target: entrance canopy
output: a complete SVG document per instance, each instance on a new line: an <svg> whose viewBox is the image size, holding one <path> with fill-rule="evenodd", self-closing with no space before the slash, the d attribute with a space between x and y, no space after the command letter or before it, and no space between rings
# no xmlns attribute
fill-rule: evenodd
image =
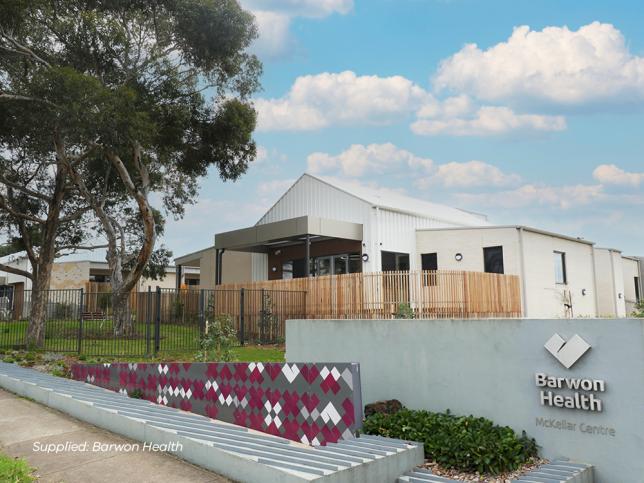
<svg viewBox="0 0 644 483"><path fill-rule="evenodd" d="M225 250L258 253L280 252L296 245L304 246L304 254L305 276L310 276L311 246L312 241L317 244L329 240L347 240L353 242L362 242L363 236L363 228L362 224L326 219L310 216L304 216L270 223L256 225L252 227L221 233L215 235L216 263L216 272L215 276L216 284L221 284L222 274L222 255Z"/></svg>
<svg viewBox="0 0 644 483"><path fill-rule="evenodd" d="M259 253L266 253L270 250L280 246L287 246L293 244L302 244L306 239L318 241L335 238L348 240L363 241L363 226L360 224L308 216L304 216L222 233L215 235L215 248L221 250L229 250Z"/></svg>

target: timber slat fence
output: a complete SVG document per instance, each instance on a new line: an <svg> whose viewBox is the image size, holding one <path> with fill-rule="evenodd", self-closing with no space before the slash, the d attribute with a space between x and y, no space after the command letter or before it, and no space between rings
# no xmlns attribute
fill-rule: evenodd
<svg viewBox="0 0 644 483"><path fill-rule="evenodd" d="M111 292L95 290L105 287L90 284L84 289L48 290L47 312L44 350L83 353L90 355L147 355L163 351L191 351L199 349L200 339L209 323L224 314L230 320L241 344L248 342L265 343L280 343L285 340L285 320L302 318L321 319L393 318L404 312L418 318L460 318L521 317L521 296L518 276L456 271L402 271L396 272L362 273L221 285L214 289L160 289L129 293L129 303L132 331L124 335L115 335ZM17 347L24 344L31 303L31 291L17 291L0 301L0 347Z"/></svg>
<svg viewBox="0 0 644 483"><path fill-rule="evenodd" d="M402 305L408 305L417 318L463 318L518 317L522 315L519 276L487 273L458 271L392 271L388 272L358 273L282 280L250 282L220 285L217 289L234 290L244 289L293 290L306 292L305 318L344 318L348 319L371 318L392 318Z"/></svg>

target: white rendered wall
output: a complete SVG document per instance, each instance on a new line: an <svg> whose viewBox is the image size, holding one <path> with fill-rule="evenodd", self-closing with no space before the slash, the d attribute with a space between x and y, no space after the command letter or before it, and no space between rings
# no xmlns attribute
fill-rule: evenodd
<svg viewBox="0 0 644 483"><path fill-rule="evenodd" d="M639 276L639 265L638 261L633 259L622 257L622 262L624 281L624 295L625 307L627 316L634 312L636 303L635 278Z"/></svg>
<svg viewBox="0 0 644 483"><path fill-rule="evenodd" d="M449 230L429 230L417 232L417 249L416 262L420 268L421 253L438 253L438 270L458 270L484 272L483 247L503 246L504 266L505 275L520 275L525 316L559 318L566 316L562 298L565 289L571 291L574 317L594 317L597 313L594 292L594 282L592 248L589 244L525 230L523 232L523 248L525 268L521 266L521 248L519 230L514 227L501 227L497 228L480 228ZM567 286L555 284L554 251L566 252L566 261L568 280ZM457 262L455 256L458 252L464 256L461 262ZM581 294L585 288L586 295Z"/></svg>
<svg viewBox="0 0 644 483"><path fill-rule="evenodd" d="M624 279L621 253L616 250L601 248L595 248L596 273L598 296L598 315L608 317L624 317L626 313L626 306L624 298Z"/></svg>
<svg viewBox="0 0 644 483"><path fill-rule="evenodd" d="M589 244L527 231L524 231L524 246L526 301L529 317L538 317L557 318L564 317L566 313L563 299L564 291L569 291L572 297L573 313L574 317L597 317L593 263L593 246ZM564 252L566 257L567 285L559 285L555 281L554 251Z"/></svg>

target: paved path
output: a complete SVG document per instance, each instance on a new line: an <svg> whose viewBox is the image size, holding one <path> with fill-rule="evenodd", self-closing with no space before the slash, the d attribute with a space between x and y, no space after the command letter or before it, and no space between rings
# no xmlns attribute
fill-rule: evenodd
<svg viewBox="0 0 644 483"><path fill-rule="evenodd" d="M74 419L59 412L0 389L0 450L9 456L25 458L31 466L36 468L40 482L59 483L131 483L168 481L179 483L224 483L230 480L216 474L199 468L165 453L144 451L126 452L111 451L101 452L64 452L56 454L34 451L34 443L44 444L53 443L87 443L90 448L97 442L112 444L134 443L132 441Z"/></svg>

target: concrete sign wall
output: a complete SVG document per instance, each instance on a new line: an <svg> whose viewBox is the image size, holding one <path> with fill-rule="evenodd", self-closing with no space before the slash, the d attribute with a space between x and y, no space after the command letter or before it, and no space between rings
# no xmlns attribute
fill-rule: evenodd
<svg viewBox="0 0 644 483"><path fill-rule="evenodd" d="M360 363L363 399L365 403L395 398L408 407L487 417L499 424L512 426L518 432L524 430L538 441L546 458L566 457L595 465L597 483L644 483L644 337L644 319L507 320L296 320L287 322L287 362L306 359L321 360L347 360Z"/></svg>
<svg viewBox="0 0 644 483"><path fill-rule="evenodd" d="M149 363L75 364L72 368L72 378L126 394L137 391L139 397L160 404L192 412L296 441L317 446L353 437L362 421L359 366L355 364L259 363Z"/></svg>

